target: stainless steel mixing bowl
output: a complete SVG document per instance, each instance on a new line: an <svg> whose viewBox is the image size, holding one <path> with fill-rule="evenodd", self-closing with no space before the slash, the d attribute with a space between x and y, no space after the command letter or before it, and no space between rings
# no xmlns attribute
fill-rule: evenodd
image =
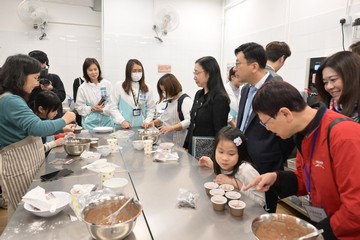
<svg viewBox="0 0 360 240"><path fill-rule="evenodd" d="M124 196L114 196L99 200L95 202L90 203L88 206L84 208L81 215L83 220L86 224L88 230L93 238L103 240L108 240L123 239L127 237L132 231L136 223L137 217L141 214L142 206L138 200L134 200L126 205L133 204L132 208L137 210L130 214L129 219L123 222L110 225L103 225L91 223L85 220L86 214L92 209L101 207L124 198ZM122 211L126 211L126 206Z"/></svg>
<svg viewBox="0 0 360 240"><path fill-rule="evenodd" d="M275 229L277 225L285 225L289 231L293 233L299 228L307 233L309 233L317 230L316 227L302 219L290 215L284 214L273 213L269 214L264 214L259 216L255 218L252 222L251 229L252 227L252 232L257 240L268 239L298 239L299 236L292 238L288 236L283 236L281 231L279 229ZM266 237L260 238L256 236L257 230L260 228L266 229ZM321 235L310 239L317 240L323 240L323 236ZM272 234L276 234L278 236L273 236Z"/></svg>
<svg viewBox="0 0 360 240"><path fill-rule="evenodd" d="M64 144L64 148L68 155L71 155L78 156L86 150L88 151L90 147L90 144L91 140L89 139L83 139L71 138L67 140L66 140Z"/></svg>

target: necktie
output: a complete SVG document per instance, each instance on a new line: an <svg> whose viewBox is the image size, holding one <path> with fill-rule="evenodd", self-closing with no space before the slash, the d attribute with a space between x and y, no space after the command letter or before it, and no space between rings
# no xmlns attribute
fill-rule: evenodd
<svg viewBox="0 0 360 240"><path fill-rule="evenodd" d="M240 128L240 129L243 133L248 123L249 118L251 113L251 107L254 94L256 92L256 88L253 86L251 86L249 92L245 106L244 111L244 112Z"/></svg>

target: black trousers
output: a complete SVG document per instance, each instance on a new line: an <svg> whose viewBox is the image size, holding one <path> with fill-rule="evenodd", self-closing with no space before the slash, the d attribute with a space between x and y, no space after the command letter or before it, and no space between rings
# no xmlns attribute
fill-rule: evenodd
<svg viewBox="0 0 360 240"><path fill-rule="evenodd" d="M278 199L279 199L277 193L273 190L275 189L271 188L265 193L266 203L265 210L269 213L275 213L276 211Z"/></svg>

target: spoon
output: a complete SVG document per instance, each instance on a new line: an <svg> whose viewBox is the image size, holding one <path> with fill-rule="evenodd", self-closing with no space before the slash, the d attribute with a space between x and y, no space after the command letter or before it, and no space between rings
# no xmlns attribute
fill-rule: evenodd
<svg viewBox="0 0 360 240"><path fill-rule="evenodd" d="M322 229L318 229L320 230L317 230L301 237L297 240L302 240L317 236L325 231Z"/></svg>
<svg viewBox="0 0 360 240"><path fill-rule="evenodd" d="M133 200L133 197L130 198L121 206L114 212L112 213L103 220L108 219L109 219L109 221L112 225L113 223L115 219L115 218L119 213L129 202Z"/></svg>
<svg viewBox="0 0 360 240"><path fill-rule="evenodd" d="M107 159L103 158L98 160L97 160L92 163L89 164L81 167L81 169L84 169L94 165L106 163L107 161Z"/></svg>

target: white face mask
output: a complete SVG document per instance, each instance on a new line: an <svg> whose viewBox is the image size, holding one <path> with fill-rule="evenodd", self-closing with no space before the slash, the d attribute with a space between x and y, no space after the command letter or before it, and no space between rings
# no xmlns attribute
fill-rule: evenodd
<svg viewBox="0 0 360 240"><path fill-rule="evenodd" d="M132 82L133 81L137 82L141 80L142 76L142 72L135 72L131 73Z"/></svg>

